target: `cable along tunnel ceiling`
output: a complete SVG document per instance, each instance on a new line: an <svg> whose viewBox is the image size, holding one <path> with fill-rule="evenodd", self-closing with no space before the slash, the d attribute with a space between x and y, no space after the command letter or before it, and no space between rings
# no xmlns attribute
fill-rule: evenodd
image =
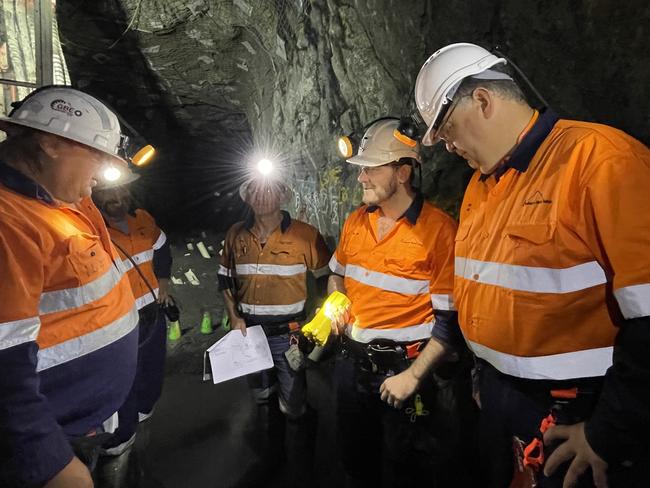
<svg viewBox="0 0 650 488"><path fill-rule="evenodd" d="M162 155L143 180L149 185L148 198L158 213L185 225L198 224L197 219L224 226L238 216L242 206L235 191L250 144L281 153L295 194L290 206L294 214L319 227L326 234L336 236L346 214L360 200L356 177L336 154L335 138L383 115L403 115L413 112L413 83L423 61L438 48L450 42L467 41L500 48L514 58L560 115L611 123L647 142L650 137L648 101L648 63L639 63L637 58L646 52L650 7L640 0L614 5L604 0L589 2L562 1L545 10L536 1L506 2L486 0L465 1L333 0L99 0L61 2L56 7L63 47L73 83L109 101L144 137L160 148ZM425 189L442 208L455 215L469 171L465 163L439 149L426 152Z"/></svg>

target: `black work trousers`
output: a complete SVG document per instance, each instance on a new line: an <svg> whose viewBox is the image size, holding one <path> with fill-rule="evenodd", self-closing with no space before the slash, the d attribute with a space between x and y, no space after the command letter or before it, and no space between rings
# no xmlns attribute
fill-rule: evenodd
<svg viewBox="0 0 650 488"><path fill-rule="evenodd" d="M507 488L510 484L513 472L513 454L512 439L514 435L527 443L539 434L540 421L549 414L551 407L557 402L551 397L550 389L568 388L576 385L570 382L559 384L521 380L501 373L484 361L478 360L479 390L481 405L479 439L481 467L485 481L484 486L491 488ZM589 419L599 393L597 382L591 381L586 386L587 396L563 405L558 418L558 424L571 424ZM638 473L640 466L629 468L618 466L611 466L608 472L610 488L633 488L650 486L650 477ZM550 477L545 477L541 471L538 476L538 488L562 488L563 479L570 463L565 463ZM593 487L592 472L588 470L581 478L575 488L586 488ZM555 446L545 446L544 450L547 460Z"/></svg>
<svg viewBox="0 0 650 488"><path fill-rule="evenodd" d="M418 391L424 408L418 413L415 408L413 396L398 410L381 401L379 388L386 378L386 374L369 372L357 359L339 354L336 364L337 418L338 451L347 476L348 484L353 487L411 487L418 486L432 488L440 487L471 486L468 482L461 481L468 471L460 468L460 421L456 401L443 402L446 406L441 405L441 388L431 376L424 380ZM465 419L465 426L471 425L471 419ZM469 399L469 392L464 397Z"/></svg>

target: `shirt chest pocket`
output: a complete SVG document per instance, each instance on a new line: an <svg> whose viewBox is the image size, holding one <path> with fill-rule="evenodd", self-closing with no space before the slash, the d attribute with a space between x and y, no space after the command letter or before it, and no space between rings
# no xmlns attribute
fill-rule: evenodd
<svg viewBox="0 0 650 488"><path fill-rule="evenodd" d="M559 262L557 256L557 247L555 243L556 224L552 222L545 223L523 224L515 224L507 225L504 229L504 236L508 246L510 246L515 260L513 264L529 266L546 267L551 267L556 266Z"/></svg>
<svg viewBox="0 0 650 488"><path fill-rule="evenodd" d="M352 231L346 241L344 247L344 254L349 258L357 255L363 249L365 240L365 234L361 232L357 231Z"/></svg>
<svg viewBox="0 0 650 488"><path fill-rule="evenodd" d="M426 273L431 271L427 257L427 252L424 246L420 242L405 241L401 241L384 257L384 262L387 269L394 272L405 272L409 274L413 273L422 272Z"/></svg>
<svg viewBox="0 0 650 488"><path fill-rule="evenodd" d="M97 278L107 271L112 264L110 258L104 249L98 237L79 235L81 236L72 236L68 241L68 248L67 261L75 276L83 285Z"/></svg>
<svg viewBox="0 0 650 488"><path fill-rule="evenodd" d="M302 264L304 261L301 250L297 246L293 245L286 245L279 249L270 250L270 254L272 258L273 264L285 265L289 265ZM264 262L263 259L259 261Z"/></svg>

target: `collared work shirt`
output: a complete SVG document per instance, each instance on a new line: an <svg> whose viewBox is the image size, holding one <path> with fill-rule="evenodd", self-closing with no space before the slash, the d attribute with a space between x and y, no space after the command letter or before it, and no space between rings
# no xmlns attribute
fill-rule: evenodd
<svg viewBox="0 0 650 488"><path fill-rule="evenodd" d="M327 266L330 253L321 235L313 226L291 218L288 213L284 212L281 226L271 234L263 248L255 235L251 232L252 220L235 224L227 233L219 272L221 289L229 289L229 282L238 288L237 297L240 310L249 323L261 323L289 321L303 314L307 296L306 273L309 268L317 278L328 273Z"/></svg>
<svg viewBox="0 0 650 488"><path fill-rule="evenodd" d="M138 310L155 301L158 295L158 283L153 264L155 252L161 249L166 244L166 234L157 226L153 217L143 209L137 209L134 215L128 215L126 219L128 230L127 235L118 229L112 227L108 228L111 237L119 246L118 250L124 267L128 272L129 280L135 297ZM125 250L138 266L144 277L143 279L127 256L123 253L121 249ZM150 285L156 297L151 294ZM168 271L164 277L169 277Z"/></svg>
<svg viewBox="0 0 650 488"><path fill-rule="evenodd" d="M137 359L137 329L138 315L131 290L121 260L112 246L102 217L89 198L85 198L74 208L58 205L42 187L12 168L0 163L0 295L2 302L0 315L0 409L6 416L0 424L0 485L5 473L20 486L38 485L47 481L70 461L72 453L66 436L81 436L99 427L120 407L131 387Z"/></svg>
<svg viewBox="0 0 650 488"><path fill-rule="evenodd" d="M611 364L614 341L620 320L650 315L650 199L646 196L650 181L650 153L646 147L621 131L603 125L559 119L547 111L512 155L510 166L499 178L474 175L466 191L460 215L461 221L456 239L455 294L463 334L476 355L486 360L503 373L529 379L564 379L602 376Z"/></svg>
<svg viewBox="0 0 650 488"><path fill-rule="evenodd" d="M455 311L452 295L453 279L453 247L456 225L453 219L418 195L404 216L398 220L393 229L380 240L377 236L377 222L382 211L374 207L363 206L352 213L345 222L338 247L330 262L330 269L335 273L343 276L346 292L352 303L352 324L347 333L357 342L369 342L374 339L381 338L404 342L431 338L434 325L435 311Z"/></svg>

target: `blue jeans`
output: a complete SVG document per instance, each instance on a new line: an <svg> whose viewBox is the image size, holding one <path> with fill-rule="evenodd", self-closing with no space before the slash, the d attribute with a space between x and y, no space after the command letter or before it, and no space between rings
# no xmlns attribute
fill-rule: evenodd
<svg viewBox="0 0 650 488"><path fill-rule="evenodd" d="M289 365L284 353L290 348L290 334L280 334L267 337L274 364L273 368L252 374L247 377L249 385L258 404L267 404L272 394L277 391L280 410L289 418L298 418L304 414L306 407L306 377L304 371L296 372Z"/></svg>

